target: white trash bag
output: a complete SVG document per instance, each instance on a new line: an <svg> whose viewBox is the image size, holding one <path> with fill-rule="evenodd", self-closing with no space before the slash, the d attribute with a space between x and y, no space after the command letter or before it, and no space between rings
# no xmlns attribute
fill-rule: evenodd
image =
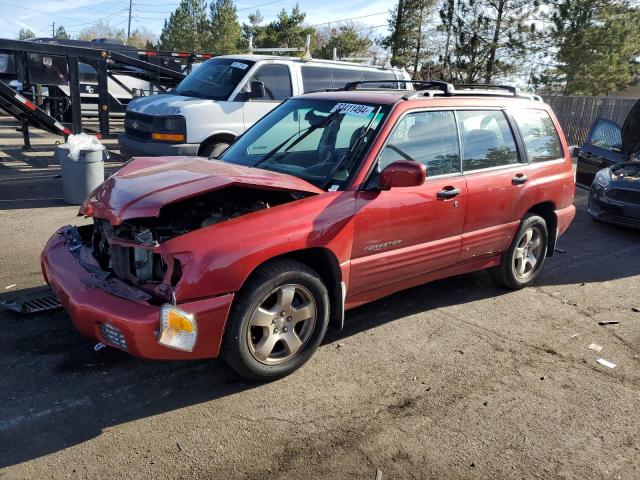
<svg viewBox="0 0 640 480"><path fill-rule="evenodd" d="M75 161L78 161L80 156L81 151L101 151L105 150L104 145L100 142L96 136L85 134L87 133L81 133L69 135L66 146L69 148L69 158Z"/></svg>

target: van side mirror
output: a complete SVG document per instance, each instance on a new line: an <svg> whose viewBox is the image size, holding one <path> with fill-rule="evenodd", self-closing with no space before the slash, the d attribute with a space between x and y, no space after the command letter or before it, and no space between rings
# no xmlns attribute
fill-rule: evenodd
<svg viewBox="0 0 640 480"><path fill-rule="evenodd" d="M388 190L392 188L419 186L425 182L426 178L426 169L424 165L413 161L405 160L398 160L387 166L380 174L379 186L381 190Z"/></svg>
<svg viewBox="0 0 640 480"><path fill-rule="evenodd" d="M570 156L573 157L578 157L580 152L580 147L578 146L571 146L570 149Z"/></svg>
<svg viewBox="0 0 640 480"><path fill-rule="evenodd" d="M249 98L256 99L266 98L266 91L264 83L260 81L250 81L250 87Z"/></svg>

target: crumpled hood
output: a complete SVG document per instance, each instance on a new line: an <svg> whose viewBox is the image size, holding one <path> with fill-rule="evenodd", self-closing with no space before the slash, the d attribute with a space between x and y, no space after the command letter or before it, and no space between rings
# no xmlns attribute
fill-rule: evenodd
<svg viewBox="0 0 640 480"><path fill-rule="evenodd" d="M188 113L193 113L197 110L202 110L206 111L212 107L210 106L219 103L214 100L205 99L197 97L189 97L173 94L159 94L146 97L140 97L133 100L127 105L127 110L148 115L185 115Z"/></svg>
<svg viewBox="0 0 640 480"><path fill-rule="evenodd" d="M640 161L631 161L630 162L620 163L610 168L613 182L623 182L629 184L628 187L640 190Z"/></svg>
<svg viewBox="0 0 640 480"><path fill-rule="evenodd" d="M240 186L251 188L318 194L323 191L303 180L293 176L256 168L242 166L196 157L141 157L130 161L95 190L84 203L80 210L80 214L108 220L111 224L116 225L127 219L158 216L161 208L168 204L212 191L232 186Z"/></svg>

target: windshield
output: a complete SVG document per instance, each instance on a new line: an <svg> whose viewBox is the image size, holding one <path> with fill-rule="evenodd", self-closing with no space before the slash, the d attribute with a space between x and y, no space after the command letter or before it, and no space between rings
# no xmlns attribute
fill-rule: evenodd
<svg viewBox="0 0 640 480"><path fill-rule="evenodd" d="M218 100L226 100L252 65L252 61L237 60L230 58L215 58L205 62L179 83L175 90L176 93L180 95L197 97Z"/></svg>
<svg viewBox="0 0 640 480"><path fill-rule="evenodd" d="M311 100L297 99L287 101L258 122L224 153L221 159L226 162L265 169L297 176L322 189L336 190L346 185L358 169L364 153L372 142L389 107L371 104L347 103L328 100Z"/></svg>

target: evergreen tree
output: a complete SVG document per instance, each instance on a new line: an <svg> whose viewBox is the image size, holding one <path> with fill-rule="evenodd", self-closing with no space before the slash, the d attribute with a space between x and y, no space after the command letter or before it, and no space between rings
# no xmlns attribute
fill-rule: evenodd
<svg viewBox="0 0 640 480"><path fill-rule="evenodd" d="M19 30L17 38L19 40L26 40L28 39L35 38L35 33L28 28L24 27Z"/></svg>
<svg viewBox="0 0 640 480"><path fill-rule="evenodd" d="M61 39L69 39L71 38L69 34L65 30L64 26L58 26L55 32L54 38Z"/></svg>
<svg viewBox="0 0 640 480"><path fill-rule="evenodd" d="M242 30L238 21L236 8L232 0L213 0L210 6L211 34L210 45L210 50L222 54L227 54L236 53L240 47Z"/></svg>
<svg viewBox="0 0 640 480"><path fill-rule="evenodd" d="M210 25L207 18L206 9L207 4L205 0L182 0L176 9L165 22L159 40L159 46L164 49L186 51L206 51L211 44Z"/></svg>
<svg viewBox="0 0 640 480"><path fill-rule="evenodd" d="M640 71L637 60L640 53L640 12L637 7L632 9L626 1L605 2L598 0L564 0L557 7L551 16L553 28L550 34L551 43L557 48L556 60L559 66L547 70L544 75L544 83L564 85L564 93L572 95L599 95L623 89L636 78Z"/></svg>
<svg viewBox="0 0 640 480"><path fill-rule="evenodd" d="M326 59L332 59L334 47L336 49L337 57L340 58L365 56L373 44L372 40L366 36L360 34L354 24L345 24L334 28L316 32L315 40L316 48L314 52L314 57Z"/></svg>
<svg viewBox="0 0 640 480"><path fill-rule="evenodd" d="M256 31L258 39L254 38L254 45L258 47L292 48L305 46L306 38L307 35L313 35L315 31L313 28L304 26L304 21L307 15L299 9L297 3L288 14L284 8L280 11L276 20L264 26L258 26Z"/></svg>

